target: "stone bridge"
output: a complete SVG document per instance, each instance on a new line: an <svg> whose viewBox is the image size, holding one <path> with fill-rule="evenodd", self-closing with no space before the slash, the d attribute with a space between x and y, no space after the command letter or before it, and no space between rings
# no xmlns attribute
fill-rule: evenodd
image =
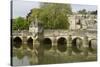
<svg viewBox="0 0 100 67"><path fill-rule="evenodd" d="M78 50L81 50L81 48L87 47L87 48L95 50L97 47L96 48L97 44L97 31L95 30L44 30L44 34L43 41L44 45L43 43L44 49L48 50L55 49L55 47L58 51L63 52L64 52L68 49L67 48L71 46L71 48L74 48ZM37 38L33 36L33 34L27 31L14 31L12 34L12 42L15 48L20 48L21 46L21 45L26 44L30 47L29 48L33 49L33 48L37 41ZM87 36L87 40L86 38Z"/></svg>

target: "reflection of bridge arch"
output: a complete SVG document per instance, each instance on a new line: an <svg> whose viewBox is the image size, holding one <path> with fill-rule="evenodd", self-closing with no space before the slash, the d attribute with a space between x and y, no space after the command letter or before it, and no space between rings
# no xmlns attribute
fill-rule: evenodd
<svg viewBox="0 0 100 67"><path fill-rule="evenodd" d="M64 52L66 51L67 47L67 42L66 38L62 37L60 37L57 41L57 47L59 51Z"/></svg>
<svg viewBox="0 0 100 67"><path fill-rule="evenodd" d="M79 52L82 46L82 39L78 37L77 37L73 39L72 42L72 47L73 51L77 52L78 50Z"/></svg>
<svg viewBox="0 0 100 67"><path fill-rule="evenodd" d="M27 41L27 44L30 49L33 49L33 40L30 36Z"/></svg>
<svg viewBox="0 0 100 67"><path fill-rule="evenodd" d="M52 45L52 40L49 38L44 38L43 43L43 45L44 49L49 50L51 49Z"/></svg>
<svg viewBox="0 0 100 67"><path fill-rule="evenodd" d="M96 50L97 48L97 39L93 39L89 40L89 49Z"/></svg>
<svg viewBox="0 0 100 67"><path fill-rule="evenodd" d="M15 37L13 40L13 44L15 48L20 48L22 44L22 41L20 37Z"/></svg>

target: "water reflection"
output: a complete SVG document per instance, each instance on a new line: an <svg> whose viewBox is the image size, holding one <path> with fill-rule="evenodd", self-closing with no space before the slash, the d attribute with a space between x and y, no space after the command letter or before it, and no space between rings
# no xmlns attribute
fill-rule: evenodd
<svg viewBox="0 0 100 67"><path fill-rule="evenodd" d="M85 57L83 57L85 56L80 54L70 55L72 56L67 55L67 49L66 52L63 53L58 50L59 49L53 49L55 50L51 49L49 50L44 50L44 56L42 57L43 59L41 63L44 64L48 64L63 63L74 62L89 61L93 61L97 60L96 57L97 59L96 53L88 56L87 58ZM22 66L30 65L34 65L39 64L40 61L38 61L38 52L35 48L31 49L25 45L24 45L19 48L17 48L13 47L12 53L13 51L12 56L13 54L12 58L13 66L20 66L24 65Z"/></svg>
<svg viewBox="0 0 100 67"><path fill-rule="evenodd" d="M19 66L24 65L29 65L38 64L38 62L37 51L34 49L32 50L28 48L22 47L17 49L15 48L13 48L13 57L12 58L13 66L18 66L21 65Z"/></svg>
<svg viewBox="0 0 100 67"><path fill-rule="evenodd" d="M21 59L17 58L19 57L14 57L12 58L13 64L13 66L17 66L26 65L30 65L29 60L30 59L26 56L25 56Z"/></svg>

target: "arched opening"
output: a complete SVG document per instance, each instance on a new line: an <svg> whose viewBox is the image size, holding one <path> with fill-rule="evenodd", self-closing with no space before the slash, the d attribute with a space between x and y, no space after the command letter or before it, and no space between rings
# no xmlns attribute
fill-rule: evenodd
<svg viewBox="0 0 100 67"><path fill-rule="evenodd" d="M90 51L96 50L97 48L97 40L95 39L93 39L89 41L89 47Z"/></svg>
<svg viewBox="0 0 100 67"><path fill-rule="evenodd" d="M50 50L52 46L52 42L49 38L45 38L43 41L43 45L44 49L49 50Z"/></svg>
<svg viewBox="0 0 100 67"><path fill-rule="evenodd" d="M20 37L16 37L15 39L14 37L13 44L15 48L20 48L22 44L22 41Z"/></svg>
<svg viewBox="0 0 100 67"><path fill-rule="evenodd" d="M33 39L31 37L27 40L27 44L30 49L33 49Z"/></svg>
<svg viewBox="0 0 100 67"><path fill-rule="evenodd" d="M67 47L67 40L64 38L62 37L58 39L57 43L57 47L59 51L64 52L66 51Z"/></svg>
<svg viewBox="0 0 100 67"><path fill-rule="evenodd" d="M80 52L81 51L82 43L82 39L77 37L78 38L73 39L72 42L72 50L76 52Z"/></svg>

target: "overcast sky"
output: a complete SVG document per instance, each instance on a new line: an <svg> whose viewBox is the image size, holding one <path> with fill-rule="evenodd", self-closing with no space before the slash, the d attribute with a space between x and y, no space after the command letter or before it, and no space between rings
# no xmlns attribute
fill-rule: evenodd
<svg viewBox="0 0 100 67"><path fill-rule="evenodd" d="M13 0L13 18L18 17L19 16L24 17L29 13L32 8L38 8L40 4L39 2L29 1L23 1ZM85 10L90 11L97 10L97 6L93 5L81 5L75 4L71 4L72 10L74 12L84 9L87 9Z"/></svg>

